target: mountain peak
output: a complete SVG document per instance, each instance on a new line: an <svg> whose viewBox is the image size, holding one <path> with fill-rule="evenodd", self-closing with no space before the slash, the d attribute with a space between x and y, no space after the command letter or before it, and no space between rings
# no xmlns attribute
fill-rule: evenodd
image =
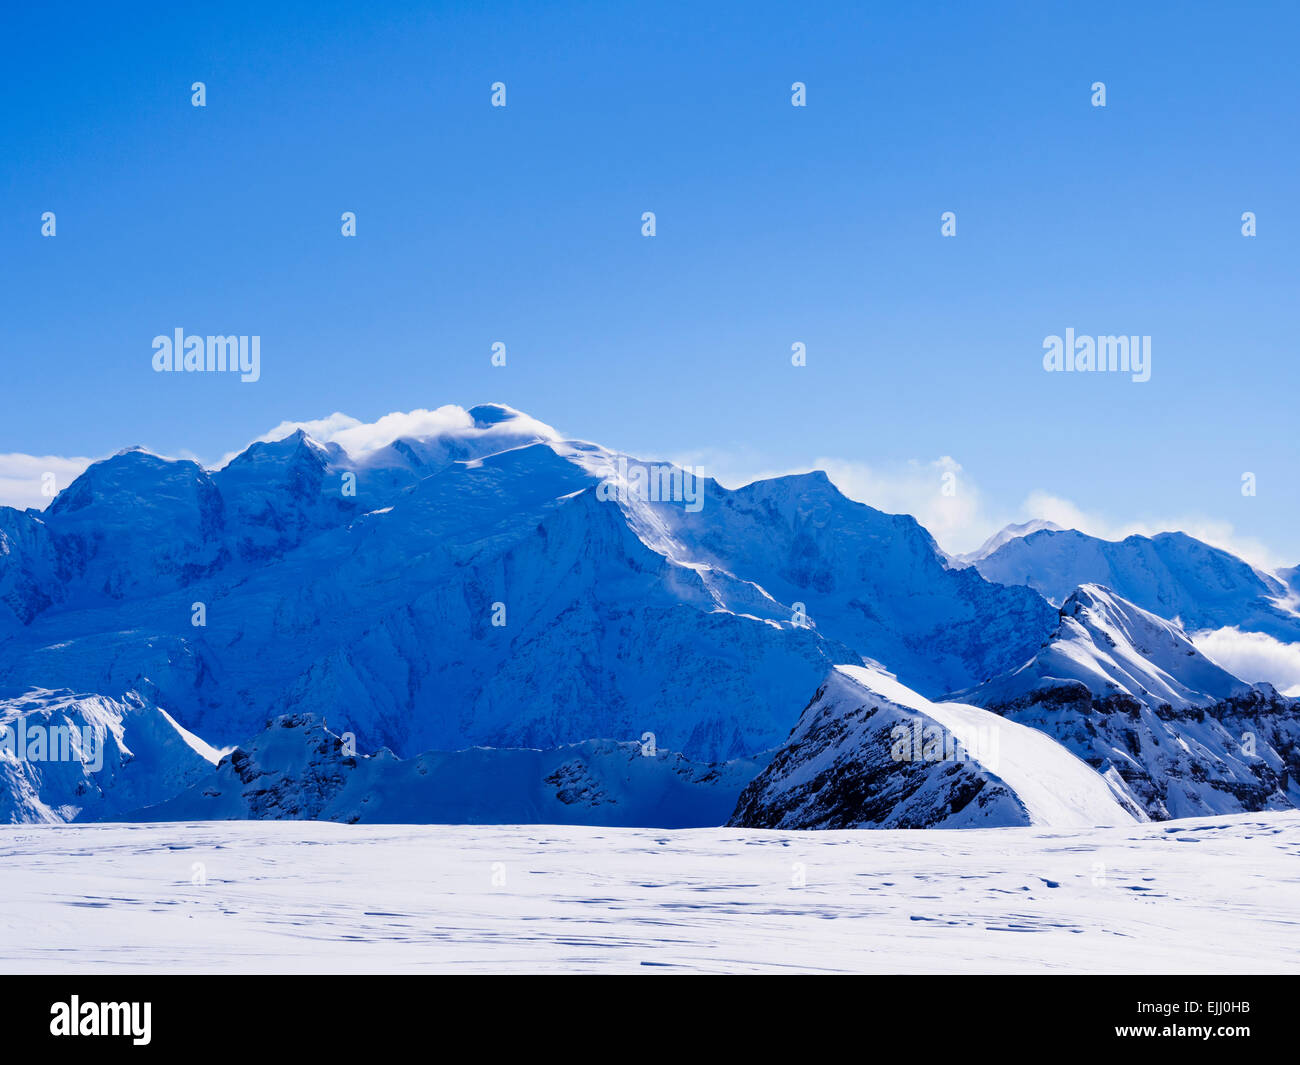
<svg viewBox="0 0 1300 1065"><path fill-rule="evenodd" d="M1133 609L1139 609L1128 603L1104 585L1093 582L1078 586L1067 598L1060 609L1061 616L1076 616L1082 610L1099 608L1103 609L1118 610L1120 602Z"/></svg>
<svg viewBox="0 0 1300 1065"><path fill-rule="evenodd" d="M1201 653L1177 624L1144 610L1100 583L1087 583L1076 588L1060 607L1061 624L1034 657L1011 675L992 681L965 695L971 702L994 708L1019 705L1042 698L1044 692L1070 685L1083 685L1097 699L1122 693L1153 709L1168 705L1178 708L1208 705L1243 691L1250 687Z"/></svg>
<svg viewBox="0 0 1300 1065"><path fill-rule="evenodd" d="M285 461L301 455L325 461L340 450L337 445L323 445L308 434L303 428L299 427L281 438L255 441L237 455L222 468L222 472L245 465L267 461Z"/></svg>
<svg viewBox="0 0 1300 1065"><path fill-rule="evenodd" d="M151 502L156 499L190 495L196 491L202 491L208 480L207 473L194 461L160 456L142 447L131 447L90 465L53 499L48 512L52 515L65 514L84 509L98 502L120 508L126 500L141 500Z"/></svg>

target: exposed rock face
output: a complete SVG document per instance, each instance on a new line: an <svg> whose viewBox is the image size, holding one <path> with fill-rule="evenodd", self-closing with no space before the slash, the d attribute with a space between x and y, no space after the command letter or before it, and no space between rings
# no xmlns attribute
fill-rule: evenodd
<svg viewBox="0 0 1300 1065"><path fill-rule="evenodd" d="M1206 706L1176 708L1167 703L1152 709L1125 693L1098 697L1077 682L1068 682L993 709L1001 715L1051 735L1128 794L1153 820L1300 807L1300 704L1265 686Z"/></svg>

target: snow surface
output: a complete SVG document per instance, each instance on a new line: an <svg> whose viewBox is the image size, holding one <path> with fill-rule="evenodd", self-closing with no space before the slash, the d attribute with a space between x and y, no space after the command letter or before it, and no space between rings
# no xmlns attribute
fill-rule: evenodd
<svg viewBox="0 0 1300 1065"><path fill-rule="evenodd" d="M9 972L791 972L1300 972L1300 813L1286 812L1082 830L1005 829L807 833L729 829L675 831L528 826L347 826L319 823L10 826L0 830L0 971Z"/></svg>
<svg viewBox="0 0 1300 1065"><path fill-rule="evenodd" d="M679 828L721 825L728 819L742 790L763 766L771 753L719 763L696 763L677 753L636 743L595 740L548 750L476 748L455 752L430 751L405 761L385 749L375 754L349 754L339 739L311 715L283 716L252 741L237 748L212 771L166 801L105 820L128 821L172 821L294 819L363 823L534 823Z"/></svg>

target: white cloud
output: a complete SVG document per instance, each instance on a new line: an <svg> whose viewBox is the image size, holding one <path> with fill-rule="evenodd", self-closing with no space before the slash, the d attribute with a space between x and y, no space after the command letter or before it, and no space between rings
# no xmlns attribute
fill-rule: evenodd
<svg viewBox="0 0 1300 1065"><path fill-rule="evenodd" d="M492 428L478 429L469 411L457 405L445 405L434 410L418 409L407 412L391 412L368 424L338 411L324 418L306 421L285 421L250 443L279 440L300 429L320 443L336 443L354 458L359 459L403 437L426 438L449 434L462 435L491 432ZM521 436L533 435L548 439L559 439L553 428L523 413L504 408L507 412L510 429ZM217 465L225 465L240 452L230 452Z"/></svg>
<svg viewBox="0 0 1300 1065"><path fill-rule="evenodd" d="M1266 634L1255 632L1243 632L1233 626L1194 634L1190 637L1197 648L1235 676L1250 683L1267 681L1287 695L1300 697L1300 643L1284 643Z"/></svg>
<svg viewBox="0 0 1300 1065"><path fill-rule="evenodd" d="M18 453L0 454L0 505L24 509L30 507L43 510L51 501L51 497L42 492L46 474L53 474L55 491L61 491L86 469L95 459L81 457L37 456Z"/></svg>

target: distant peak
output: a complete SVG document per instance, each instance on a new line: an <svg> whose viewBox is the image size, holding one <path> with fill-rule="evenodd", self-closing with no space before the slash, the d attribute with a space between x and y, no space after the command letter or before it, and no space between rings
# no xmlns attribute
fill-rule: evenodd
<svg viewBox="0 0 1300 1065"><path fill-rule="evenodd" d="M322 463L329 461L331 449L320 443L300 427L282 437L270 440L255 441L232 458L223 468L242 469L266 463L290 463L305 459L313 462Z"/></svg>
<svg viewBox="0 0 1300 1065"><path fill-rule="evenodd" d="M315 451L324 450L324 446L311 436L302 428L298 428L279 440L255 442L248 450L255 448L291 451L305 448Z"/></svg>
<svg viewBox="0 0 1300 1065"><path fill-rule="evenodd" d="M1181 631L1181 626L1177 623L1157 616L1126 599L1107 586L1097 583L1085 583L1076 588L1065 600L1059 611L1061 618L1073 618L1106 626L1120 626L1120 630L1129 635L1139 629Z"/></svg>
<svg viewBox="0 0 1300 1065"><path fill-rule="evenodd" d="M1026 522L1009 524L988 538L977 550L957 557L963 562L970 563L981 561L1013 540L1025 538L1044 532L1052 533L1066 531L1061 526L1044 519L1032 519Z"/></svg>
<svg viewBox="0 0 1300 1065"><path fill-rule="evenodd" d="M115 453L112 458L116 459L136 456L157 459L163 461L174 461L158 454L141 445L134 445L124 448Z"/></svg>

